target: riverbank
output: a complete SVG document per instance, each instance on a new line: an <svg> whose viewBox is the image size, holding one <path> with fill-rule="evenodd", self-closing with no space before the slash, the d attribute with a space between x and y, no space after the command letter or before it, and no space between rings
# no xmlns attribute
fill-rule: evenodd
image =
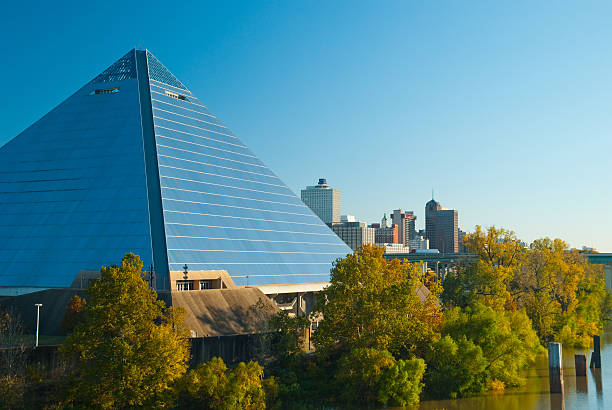
<svg viewBox="0 0 612 410"><path fill-rule="evenodd" d="M419 410L484 410L488 409L505 410L533 410L562 409L564 405L566 409L608 409L612 407L612 324L608 323L601 339L602 370L588 369L586 378L575 376L574 354L585 353L590 362L590 351L568 348L563 348L564 385L565 395L550 395L546 354L539 355L534 365L525 371L526 384L520 388L508 389L502 393L490 392L486 395L450 400L442 400L422 401Z"/></svg>

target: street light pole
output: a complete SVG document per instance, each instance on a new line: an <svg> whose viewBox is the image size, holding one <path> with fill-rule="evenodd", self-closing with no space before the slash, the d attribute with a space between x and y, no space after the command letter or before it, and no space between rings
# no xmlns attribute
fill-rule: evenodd
<svg viewBox="0 0 612 410"><path fill-rule="evenodd" d="M40 307L44 306L43 305L38 303L39 304L35 304L35 307L37 307L37 314L36 333L36 337L35 346L37 349L39 342L39 325L40 311Z"/></svg>
<svg viewBox="0 0 612 410"><path fill-rule="evenodd" d="M154 279L153 278L154 272L154 268L153 264L150 265L149 276L149 280L151 289L154 289L153 283Z"/></svg>

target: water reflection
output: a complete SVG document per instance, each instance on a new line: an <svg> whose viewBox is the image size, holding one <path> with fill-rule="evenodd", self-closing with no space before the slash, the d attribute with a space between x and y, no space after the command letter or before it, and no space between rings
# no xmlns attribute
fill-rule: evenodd
<svg viewBox="0 0 612 410"><path fill-rule="evenodd" d="M587 376L577 376L576 379L576 393L583 394L588 393L588 380Z"/></svg>
<svg viewBox="0 0 612 410"><path fill-rule="evenodd" d="M564 395L562 394L550 394L550 409L553 410L565 410L565 406Z"/></svg>
<svg viewBox="0 0 612 410"><path fill-rule="evenodd" d="M593 369L590 369L592 377L595 381L596 391L598 395L602 395L603 394L602 381L602 377L601 372L602 374L602 369L597 369L591 368Z"/></svg>
<svg viewBox="0 0 612 410"><path fill-rule="evenodd" d="M583 352L590 359L591 352L571 349L563 349L564 385L565 395L556 394L550 395L549 390L547 359L545 355L540 356L533 367L526 371L526 385L518 389L508 389L504 394L496 394L492 393L482 396L453 400L423 401L419 408L423 410L481 410L489 409L512 410L583 409L612 409L612 343L612 325L609 324L601 338L602 369L589 369L586 376L576 377L574 354Z"/></svg>

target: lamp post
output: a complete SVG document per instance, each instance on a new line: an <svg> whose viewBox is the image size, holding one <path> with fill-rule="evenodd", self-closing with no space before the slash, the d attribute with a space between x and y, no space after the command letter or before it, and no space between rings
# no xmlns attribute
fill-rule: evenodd
<svg viewBox="0 0 612 410"><path fill-rule="evenodd" d="M37 314L36 333L36 337L35 346L37 349L39 342L39 329L40 307L44 306L43 305L39 303L38 303L34 305L37 309Z"/></svg>
<svg viewBox="0 0 612 410"><path fill-rule="evenodd" d="M151 263L149 273L149 281L151 289L153 289L153 283L154 271L154 267Z"/></svg>
<svg viewBox="0 0 612 410"><path fill-rule="evenodd" d="M184 280L188 280L188 266L186 264L183 266L184 272L183 272L184 274Z"/></svg>

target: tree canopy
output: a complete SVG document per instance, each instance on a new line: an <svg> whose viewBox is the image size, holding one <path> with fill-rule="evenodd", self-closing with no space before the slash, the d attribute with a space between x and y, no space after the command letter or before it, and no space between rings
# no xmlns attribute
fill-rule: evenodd
<svg viewBox="0 0 612 410"><path fill-rule="evenodd" d="M170 384L185 373L189 356L189 346L181 312L165 307L163 301L157 300L156 294L141 277L142 263L137 255L129 253L123 259L120 266L102 267L100 276L88 290L89 300L84 309L82 321L76 324L73 333L69 334L62 349L65 354L77 359L77 367L70 388L68 400L76 407L122 408L143 406L154 407L165 407L164 392L168 391Z"/></svg>
<svg viewBox="0 0 612 410"><path fill-rule="evenodd" d="M383 258L384 248L366 245L343 259L336 261L331 273L330 285L321 292L317 312L324 318L316 332L314 338L317 348L326 351L337 349L347 352L355 348L370 348L389 351L399 358L407 357L416 352L424 352L428 344L436 338L442 321L442 314L436 298L437 287L432 283L429 289L433 291L425 302L421 302L415 292L427 279L417 264L395 260L388 262Z"/></svg>
<svg viewBox="0 0 612 410"><path fill-rule="evenodd" d="M455 275L449 275L445 281L442 299L449 306L467 307L479 302L500 311L524 310L530 319L542 343L554 340L584 348L590 344L591 335L601 330L604 318L609 314L612 303L610 293L605 289L601 267L590 265L582 252L569 249L567 243L560 239L541 238L534 241L528 247L524 246L511 231L494 227L484 230L477 225L475 232L466 235L465 242L467 249L479 257L475 264L460 267Z"/></svg>

